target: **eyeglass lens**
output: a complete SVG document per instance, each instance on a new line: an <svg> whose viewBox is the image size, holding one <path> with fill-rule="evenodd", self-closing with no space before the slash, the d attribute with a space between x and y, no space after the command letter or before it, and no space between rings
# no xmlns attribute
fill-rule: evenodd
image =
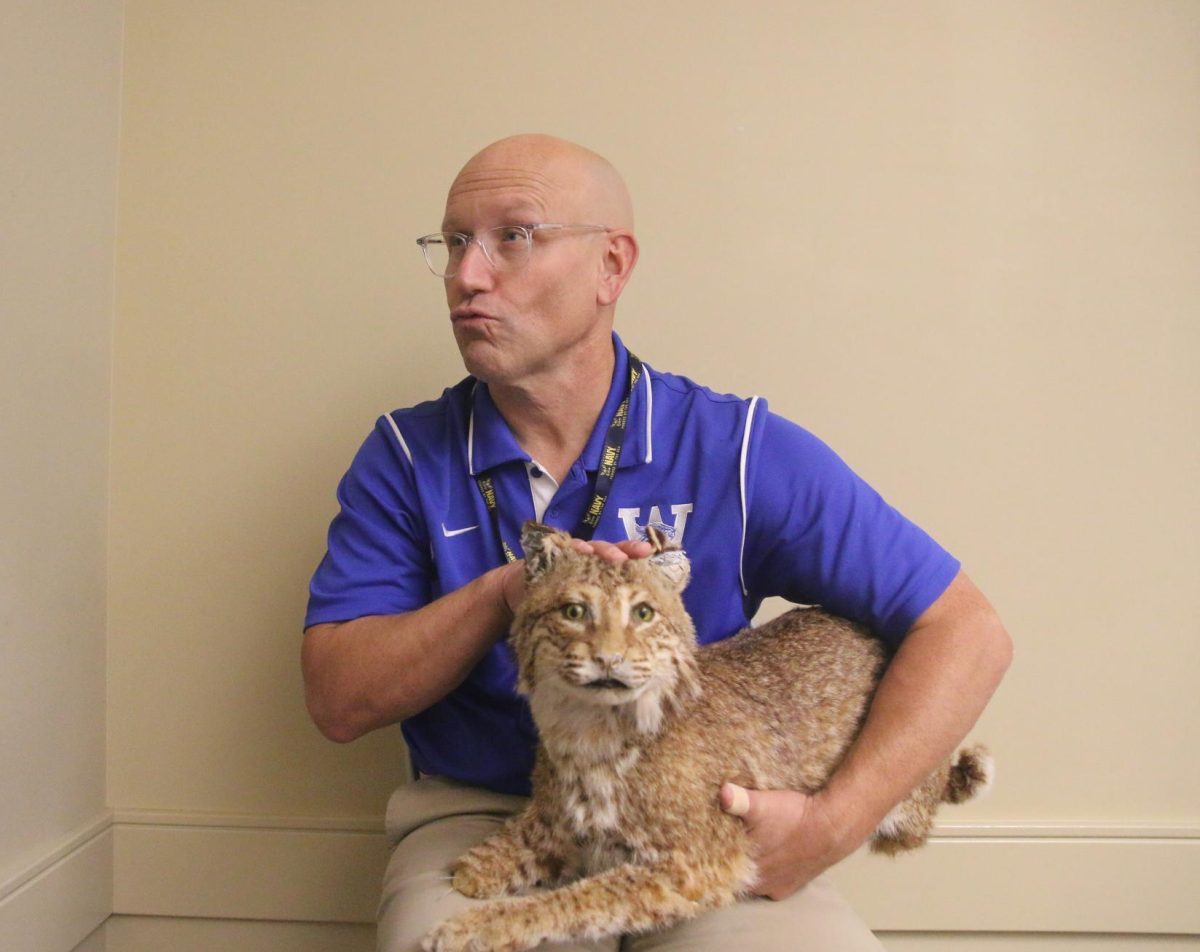
<svg viewBox="0 0 1200 952"><path fill-rule="evenodd" d="M423 241L422 247L430 267L438 276L449 277L457 273L472 241L478 242L492 266L499 270L512 270L520 266L528 259L531 245L529 230L518 226L502 226L484 231L472 238L453 233L442 233L430 236Z"/></svg>

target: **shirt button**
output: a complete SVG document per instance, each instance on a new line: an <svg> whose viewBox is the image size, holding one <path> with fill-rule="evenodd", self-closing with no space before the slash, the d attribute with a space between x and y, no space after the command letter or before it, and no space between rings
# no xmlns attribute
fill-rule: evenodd
<svg viewBox="0 0 1200 952"><path fill-rule="evenodd" d="M532 466L530 469L530 474L535 478L540 478L544 475L542 470L536 466Z"/></svg>

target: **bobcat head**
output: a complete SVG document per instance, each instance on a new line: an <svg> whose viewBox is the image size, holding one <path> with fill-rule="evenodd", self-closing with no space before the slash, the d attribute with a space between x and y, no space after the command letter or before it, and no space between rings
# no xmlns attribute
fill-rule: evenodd
<svg viewBox="0 0 1200 952"><path fill-rule="evenodd" d="M526 559L526 596L513 622L512 642L519 664L518 689L532 698L541 692L576 707L613 708L631 705L641 725L658 727L663 702L692 697L698 689L695 666L695 630L680 597L690 575L687 557L652 527L649 540L656 550L652 557L615 563L575 551L570 536L533 522L527 523L521 537Z"/></svg>

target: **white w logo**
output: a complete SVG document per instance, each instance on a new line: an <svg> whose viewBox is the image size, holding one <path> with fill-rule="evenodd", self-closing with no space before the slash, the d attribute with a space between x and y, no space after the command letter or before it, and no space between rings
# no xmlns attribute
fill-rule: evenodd
<svg viewBox="0 0 1200 952"><path fill-rule="evenodd" d="M656 506L651 507L647 521L641 524L641 508L622 508L617 511L624 525L629 540L645 540L647 526L653 526L661 531L681 547L688 516L693 510L693 503L673 504L670 509L674 522L673 526L664 522L660 507Z"/></svg>

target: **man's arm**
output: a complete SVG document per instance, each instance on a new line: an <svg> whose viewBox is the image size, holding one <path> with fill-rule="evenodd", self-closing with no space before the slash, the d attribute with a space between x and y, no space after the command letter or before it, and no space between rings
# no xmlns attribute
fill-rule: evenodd
<svg viewBox="0 0 1200 952"><path fill-rule="evenodd" d="M812 797L789 791L750 791L746 801L728 785L720 793L723 808L742 815L760 849L758 893L776 899L784 898L862 845L885 815L954 751L981 714L1011 661L1012 645L1002 623L979 589L961 571L943 594L916 620L882 678L861 733L826 787Z"/></svg>
<svg viewBox="0 0 1200 952"><path fill-rule="evenodd" d="M302 650L302 664L307 706L311 716L325 737L343 743L421 712L456 688L509 627L524 593L523 562L519 561L492 570L459 589L419 609L398 615L365 616L348 622L313 625L306 630ZM576 548L615 561L648 555L652 548L645 542L608 543L575 541Z"/></svg>
<svg viewBox="0 0 1200 952"><path fill-rule="evenodd" d="M307 707L314 722L325 736L337 742L347 743L373 730L398 722L426 709L459 685L509 626L523 590L522 562L496 568L461 588L417 610L397 615L371 615L340 623L316 624L306 630L302 648L302 667Z"/></svg>

